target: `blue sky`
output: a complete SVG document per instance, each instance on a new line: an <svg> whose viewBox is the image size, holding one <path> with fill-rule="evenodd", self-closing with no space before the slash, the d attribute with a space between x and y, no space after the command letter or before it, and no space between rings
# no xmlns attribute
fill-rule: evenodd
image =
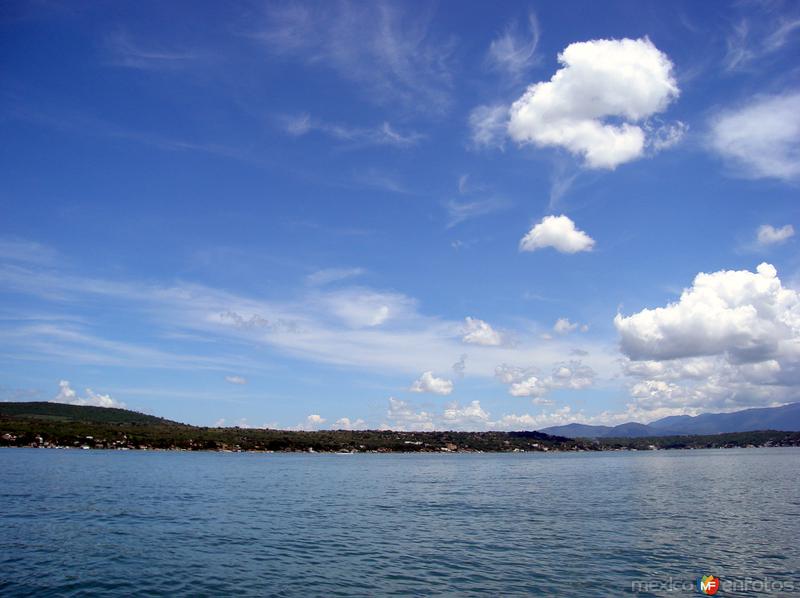
<svg viewBox="0 0 800 598"><path fill-rule="evenodd" d="M0 212L0 399L120 405L191 423L307 428L532 429L573 421L608 423L780 404L800 399L800 267L795 234L800 173L800 11L795 3L765 2L370 3L14 2L0 16L2 130Z"/></svg>

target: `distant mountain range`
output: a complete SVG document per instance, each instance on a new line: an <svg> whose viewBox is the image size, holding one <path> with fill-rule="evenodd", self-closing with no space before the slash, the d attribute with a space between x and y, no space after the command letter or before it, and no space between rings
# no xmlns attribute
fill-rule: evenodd
<svg viewBox="0 0 800 598"><path fill-rule="evenodd" d="M631 422L613 426L588 425L576 423L540 429L544 433L572 438L629 438L682 435L696 435L754 431L759 430L800 431L800 402L772 408L756 408L728 413L709 413L696 416L672 416L663 418L647 424Z"/></svg>

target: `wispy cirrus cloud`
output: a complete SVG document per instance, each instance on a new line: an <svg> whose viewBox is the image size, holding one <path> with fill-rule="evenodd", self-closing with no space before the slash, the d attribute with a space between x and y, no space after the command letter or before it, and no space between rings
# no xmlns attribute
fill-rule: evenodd
<svg viewBox="0 0 800 598"><path fill-rule="evenodd" d="M800 12L781 2L772 2L759 5L757 13L744 16L732 24L725 39L726 51L723 61L723 67L727 72L750 71L757 68L758 64L779 54L785 49L797 44L800 39Z"/></svg>
<svg viewBox="0 0 800 598"><path fill-rule="evenodd" d="M749 178L771 178L786 181L800 180L800 90L769 96L757 96L742 106L721 110L712 119L707 142L709 148L732 166L730 173L734 176Z"/></svg>
<svg viewBox="0 0 800 598"><path fill-rule="evenodd" d="M500 35L491 42L487 54L486 60L489 67L509 75L512 79L517 80L523 76L537 61L536 51L540 36L540 28L538 19L532 11L528 16L525 24L515 21L511 22Z"/></svg>
<svg viewBox="0 0 800 598"><path fill-rule="evenodd" d="M72 315L78 307L102 302L106 313L137 322L137 329L147 331L145 337L122 338L96 320L37 322L14 316L0 321L0 337L7 356L14 359L65 360L74 363L145 368L200 369L247 374L270 366L269 355L284 355L314 363L339 365L373 372L418 375L420 371L448 371L464 352L464 342L470 343L470 376L492 378L498 362L546 364L567 360L575 344L556 340L543 344L534 336L524 336L515 344L503 344L498 333L477 319L465 330L464 323L424 314L414 299L401 293L361 287L302 287L299 293L280 301L267 298L253 298L225 290L183 282L163 286L135 281L99 279L65 272L62 268L36 265L0 267L0 285L7 291L30 295L64 315ZM613 359L587 339L580 345L594 356L593 368L609 373L616 367ZM208 354L208 341L214 341L215 352ZM165 338L180 339L180 344L164 343Z"/></svg>
<svg viewBox="0 0 800 598"><path fill-rule="evenodd" d="M146 44L140 40L136 40L126 31L119 30L107 35L105 40L107 49L109 53L108 64L114 66L146 70L170 70L183 68L204 56L200 53L183 49L169 48L154 44Z"/></svg>
<svg viewBox="0 0 800 598"><path fill-rule="evenodd" d="M366 270L359 267L351 268L327 268L315 271L306 277L307 283L312 286L321 286L336 282L350 279L365 274Z"/></svg>
<svg viewBox="0 0 800 598"><path fill-rule="evenodd" d="M509 116L509 106L499 103L490 105L481 105L474 108L470 113L468 119L470 130L470 142L472 147L476 149L504 149Z"/></svg>
<svg viewBox="0 0 800 598"><path fill-rule="evenodd" d="M350 147L375 146L388 146L400 148L407 148L417 144L426 136L415 131L403 132L396 130L388 121L373 127L357 127L348 125L329 123L312 118L308 113L281 118L281 123L287 134L297 137L304 136L316 132Z"/></svg>
<svg viewBox="0 0 800 598"><path fill-rule="evenodd" d="M320 66L331 69L344 79L354 82L367 99L380 104L400 104L408 109L442 112L451 104L452 68L454 42L451 38L443 41L430 33L431 15L428 10L403 11L405 7L384 2L368 3L353 3L341 1L310 6L302 4L270 4L265 12L263 25L247 34L276 56L298 60L309 66Z"/></svg>
<svg viewBox="0 0 800 598"><path fill-rule="evenodd" d="M452 228L465 221L494 213L510 207L510 202L502 198L492 197L486 199L466 200L450 200L444 205L447 212L446 228Z"/></svg>

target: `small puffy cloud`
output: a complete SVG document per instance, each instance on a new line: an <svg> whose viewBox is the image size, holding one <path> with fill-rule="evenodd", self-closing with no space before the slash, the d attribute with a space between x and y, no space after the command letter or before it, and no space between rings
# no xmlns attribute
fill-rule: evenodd
<svg viewBox="0 0 800 598"><path fill-rule="evenodd" d="M468 120L471 133L471 143L476 149L487 148L503 149L507 132L509 109L507 105L497 104L495 105L484 105L478 106L471 111Z"/></svg>
<svg viewBox="0 0 800 598"><path fill-rule="evenodd" d="M302 430L311 431L318 430L327 420L318 414L311 414L306 417L305 421L299 424L295 429Z"/></svg>
<svg viewBox="0 0 800 598"><path fill-rule="evenodd" d="M527 414L511 414L503 415L500 419L493 423L495 429L502 430L534 430L557 425L561 425L573 422L577 419L583 420L582 414L573 412L570 406L565 406L550 412L544 412L535 415Z"/></svg>
<svg viewBox="0 0 800 598"><path fill-rule="evenodd" d="M550 215L545 217L538 223L524 236L519 245L520 251L531 251L551 247L562 253L567 253L571 254L584 251L591 251L595 243L593 239L583 231L577 229L574 222L565 215L555 216Z"/></svg>
<svg viewBox="0 0 800 598"><path fill-rule="evenodd" d="M512 382L509 388L509 395L517 397L541 397L548 393L550 388L546 381L536 376L530 376L516 382Z"/></svg>
<svg viewBox="0 0 800 598"><path fill-rule="evenodd" d="M511 106L508 134L519 143L531 143L539 147L561 147L576 155L583 156L586 167L611 169L644 155L648 142L647 127L639 125L650 117L663 111L680 93L672 72L673 66L668 56L656 48L648 38L634 39L602 39L570 44L557 58L562 66L549 81L534 84Z"/></svg>
<svg viewBox="0 0 800 598"><path fill-rule="evenodd" d="M465 428L474 429L483 429L489 421L490 414L482 408L478 400L473 400L469 404L462 407L456 402L449 404L444 410L442 417L442 423L444 428L458 429Z"/></svg>
<svg viewBox="0 0 800 598"><path fill-rule="evenodd" d="M247 384L247 379L241 376L235 375L227 376L226 375L225 379L228 383L238 385L243 385Z"/></svg>
<svg viewBox="0 0 800 598"><path fill-rule="evenodd" d="M793 236L795 232L792 225L786 225L780 228L776 228L768 224L765 224L758 227L757 232L757 240L758 244L763 246L783 243L788 239Z"/></svg>
<svg viewBox="0 0 800 598"><path fill-rule="evenodd" d="M365 269L356 267L358 268L328 268L319 270L309 274L306 278L306 282L312 286L320 286L364 275Z"/></svg>
<svg viewBox="0 0 800 598"><path fill-rule="evenodd" d="M596 373L592 368L583 364L579 361L573 361L557 364L554 368L549 381L550 385L556 388L567 388L577 390L590 387L594 384Z"/></svg>
<svg viewBox="0 0 800 598"><path fill-rule="evenodd" d="M576 390L587 388L593 385L597 374L591 367L584 365L579 359L555 364L549 377L541 375L532 368L521 368L502 364L495 369L495 376L503 383L509 385L509 394L516 397L532 397L538 400L554 389L565 388ZM534 400L535 404L542 402Z"/></svg>
<svg viewBox="0 0 800 598"><path fill-rule="evenodd" d="M570 322L570 320L566 318L559 318L554 325L553 328L554 331L559 334L566 334L575 330L579 327L577 323Z"/></svg>
<svg viewBox="0 0 800 598"><path fill-rule="evenodd" d="M487 346L499 346L503 343L502 335L491 327L487 322L476 318L466 317L463 331L462 342L469 344L473 344Z"/></svg>
<svg viewBox="0 0 800 598"><path fill-rule="evenodd" d="M415 411L407 402L391 397L388 399L389 405L386 416L386 422L380 427L383 429L389 429L401 431L430 431L435 429L434 417L433 414L423 411Z"/></svg>
<svg viewBox="0 0 800 598"><path fill-rule="evenodd" d="M560 335L564 335L578 330L581 332L587 332L590 327L586 324L580 324L576 322L572 322L567 318L559 318L555 323L553 327L554 332Z"/></svg>
<svg viewBox="0 0 800 598"><path fill-rule="evenodd" d="M482 406L478 400L474 400L465 405L454 402L447 404L441 413L433 413L422 411L415 411L407 402L389 397L389 407L381 429L403 431L462 430L478 431L499 430L539 429L547 426L561 424L576 420L589 422L582 412L573 412L570 406L565 406L549 412L545 411L535 415L527 414L518 415L514 414L502 415L496 419L486 410ZM535 399L534 404L549 404L552 402Z"/></svg>
<svg viewBox="0 0 800 598"><path fill-rule="evenodd" d="M407 315L412 311L414 301L402 295L389 293L384 293L363 289L348 289L343 291L329 294L321 299L330 311L344 321L349 327L359 328L377 327L391 319Z"/></svg>
<svg viewBox="0 0 800 598"><path fill-rule="evenodd" d="M78 397L76 392L70 386L70 382L62 379L59 383L59 393L53 398L51 402L83 406L109 407L118 408L125 408L125 404L117 401L107 394L99 394L94 392L89 388L85 389L86 397Z"/></svg>
<svg viewBox="0 0 800 598"><path fill-rule="evenodd" d="M439 395L448 395L452 393L453 389L453 382L447 379L435 377L432 371L425 371L412 385L409 390L412 392L423 393L431 393Z"/></svg>
<svg viewBox="0 0 800 598"><path fill-rule="evenodd" d="M735 174L753 178L772 178L789 181L800 179L800 91L778 95L759 97L742 107L721 112L712 121L709 143L710 148L735 167Z"/></svg>
<svg viewBox="0 0 800 598"><path fill-rule="evenodd" d="M359 418L354 420L347 417L342 417L334 422L333 429L350 430L357 430L366 428L366 424L365 420Z"/></svg>

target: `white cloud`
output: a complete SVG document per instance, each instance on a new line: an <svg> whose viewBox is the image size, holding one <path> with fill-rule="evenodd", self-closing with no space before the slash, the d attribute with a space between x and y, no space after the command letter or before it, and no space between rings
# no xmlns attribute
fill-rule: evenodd
<svg viewBox="0 0 800 598"><path fill-rule="evenodd" d="M758 227L757 232L757 243L763 246L778 244L782 243L794 235L795 231L792 225L786 225L780 228L776 228L768 224L765 224Z"/></svg>
<svg viewBox="0 0 800 598"><path fill-rule="evenodd" d="M783 286L773 266L763 263L755 271L722 271L697 275L691 288L684 290L679 300L664 307L644 310L627 317L618 314L614 321L619 334L622 351L631 360L623 364L625 373L638 380L630 387L634 402L629 407L640 412L659 410L662 415L771 405L796 400L800 392L800 292Z"/></svg>
<svg viewBox="0 0 800 598"><path fill-rule="evenodd" d="M776 352L782 341L793 341L800 330L800 299L797 292L783 287L774 267L762 262L755 273L747 271L720 271L709 274L701 273L697 275L691 288L684 290L678 302L654 309L646 309L627 317L617 314L614 321L621 338L621 346L624 353L633 359L668 359L727 353L740 362L760 360Z"/></svg>
<svg viewBox="0 0 800 598"><path fill-rule="evenodd" d="M486 215L503 209L509 206L509 202L503 199L497 198L489 198L489 199L466 201L461 201L451 200L447 202L446 207L448 213L447 224L447 228L451 228L467 220Z"/></svg>
<svg viewBox="0 0 800 598"><path fill-rule="evenodd" d="M398 294L376 292L360 289L347 289L342 291L327 294L322 301L331 311L348 325L355 328L372 327L380 326L392 318L397 318L405 315L413 308L413 302L406 297Z"/></svg>
<svg viewBox="0 0 800 598"><path fill-rule="evenodd" d="M502 335L491 327L486 321L466 316L462 339L463 343L487 346L500 346L503 342Z"/></svg>
<svg viewBox="0 0 800 598"><path fill-rule="evenodd" d="M570 322L569 318L560 318L554 323L553 329L556 333L561 334L566 334L575 330L578 328L578 324Z"/></svg>
<svg viewBox="0 0 800 598"><path fill-rule="evenodd" d="M306 418L304 423L298 425L298 429L306 430L311 431L319 429L327 420L318 414L309 414Z"/></svg>
<svg viewBox="0 0 800 598"><path fill-rule="evenodd" d="M490 148L503 149L507 132L509 113L509 106L497 104L495 105L484 105L478 106L471 111L468 119L471 133L471 143L476 148Z"/></svg>
<svg viewBox="0 0 800 598"><path fill-rule="evenodd" d="M503 383L509 385L509 395L517 397L529 397L540 398L546 396L552 389L565 388L576 390L587 388L593 385L597 374L591 367L584 365L580 360L570 360L565 362L556 363L553 367L551 375L543 376L536 372L535 368L523 368L502 364L495 369L495 376Z"/></svg>
<svg viewBox="0 0 800 598"><path fill-rule="evenodd" d="M230 376L225 376L225 380L229 383L237 385L243 385L247 384L247 379L241 376L235 375Z"/></svg>
<svg viewBox="0 0 800 598"><path fill-rule="evenodd" d="M290 136L300 137L316 131L337 141L347 144L352 147L373 146L390 146L402 148L415 145L425 137L421 134L413 131L403 133L398 131L388 122L384 122L380 125L372 127L362 127L331 123L313 119L307 114L301 114L280 119L282 127Z"/></svg>
<svg viewBox="0 0 800 598"><path fill-rule="evenodd" d="M507 414L494 419L488 411L483 408L477 399L463 406L456 402L446 405L440 414L423 411L416 411L410 404L390 396L386 419L380 428L402 431L463 430L472 431L538 429L549 426L567 423L577 419L583 421L588 420L579 412L573 412L569 405L548 412L544 411L538 414Z"/></svg>
<svg viewBox="0 0 800 598"><path fill-rule="evenodd" d="M553 327L553 331L560 335L565 335L579 329L580 332L587 332L590 327L586 324L580 324L576 322L572 322L567 318L559 318L555 323ZM546 340L553 338L549 335L547 335Z"/></svg>
<svg viewBox="0 0 800 598"><path fill-rule="evenodd" d="M412 385L409 389L411 392L424 393L431 393L439 395L448 395L452 393L453 389L453 382L443 378L435 377L432 371L425 371Z"/></svg>
<svg viewBox="0 0 800 598"><path fill-rule="evenodd" d="M266 25L251 36L260 42L275 55L300 60L312 68L326 67L356 84L356 89L370 100L382 104L397 104L421 110L441 112L449 106L452 82L451 69L453 39L442 40L430 34L431 11L410 10L404 12L404 6L385 3L356 3L342 2L325 2L312 7L300 4L267 4Z"/></svg>
<svg viewBox="0 0 800 598"><path fill-rule="evenodd" d="M712 120L709 144L712 149L732 165L734 174L752 178L772 178L789 181L800 178L800 91L778 95L759 97L740 108L723 111Z"/></svg>
<svg viewBox="0 0 800 598"><path fill-rule="evenodd" d="M263 371L266 360L282 355L308 363L335 365L369 372L416 377L421 371L450 372L454 361L469 347L469 375L491 379L498 363L526 363L540 367L570 359L574 348L586 350L591 354L589 365L611 378L618 370L617 358L592 339L577 341L557 338L545 344L533 335L521 335L516 343L507 342L505 331L498 331L477 319L456 321L419 311L416 300L400 293L366 288L301 287L299 292L278 298L241 295L224 289L189 283L166 286L139 280L106 280L71 274L68 269L34 265L0 266L0 287L42 300L62 314L78 301L100 301L153 334L135 343L115 338L114 332L91 320L41 320L39 310L24 310L22 315L0 327L0 343L11 353L68 364L113 367L214 371L220 378L241 371ZM173 350L161 340L174 337L182 339L181 351ZM209 343L214 342L215 351L208 353Z"/></svg>
<svg viewBox="0 0 800 598"><path fill-rule="evenodd" d="M649 124L644 126L648 134L647 145L655 153L668 149L678 144L685 136L690 127L687 124L677 120L676 122L654 126Z"/></svg>
<svg viewBox="0 0 800 598"><path fill-rule="evenodd" d="M795 38L800 26L800 18L785 15L778 4L765 3L760 7L765 11L756 19L744 18L734 23L731 30L726 39L727 51L724 61L724 68L729 71L739 71L754 70L758 67L758 63L768 58L781 50Z"/></svg>
<svg viewBox="0 0 800 598"><path fill-rule="evenodd" d="M667 56L656 48L648 38L614 40L595 40L570 44L558 57L562 67L549 81L534 84L511 106L508 133L516 141L543 147L561 147L584 158L586 167L611 169L642 156L647 144L647 130L638 124L664 110L680 93L672 72L673 65ZM621 119L622 123L606 122L606 118Z"/></svg>
<svg viewBox="0 0 800 598"><path fill-rule="evenodd" d="M360 418L353 420L347 417L343 417L337 420L336 420L333 426L333 429L351 430L355 430L366 429L367 426L365 420Z"/></svg>
<svg viewBox="0 0 800 598"><path fill-rule="evenodd" d="M86 396L82 398L77 396L77 393L70 386L70 382L62 379L59 383L59 393L52 400L52 402L83 406L109 407L118 408L125 408L125 404L117 401L107 394L99 394L94 392L89 388L85 389Z"/></svg>
<svg viewBox="0 0 800 598"><path fill-rule="evenodd" d="M53 264L56 260L58 254L53 249L39 243L25 240L5 237L7 238L0 238L0 259L5 261L45 265Z"/></svg>
<svg viewBox="0 0 800 598"><path fill-rule="evenodd" d="M549 385L543 380L535 376L530 376L519 381L511 383L509 390L509 395L517 397L541 397L547 394L550 390Z"/></svg>
<svg viewBox="0 0 800 598"><path fill-rule="evenodd" d="M402 400L391 397L388 399L389 405L386 416L387 421L380 427L383 429L391 429L401 431L405 430L414 431L430 431L435 429L435 425L433 419L433 415L424 411L415 412L409 404Z"/></svg>
<svg viewBox="0 0 800 598"><path fill-rule="evenodd" d="M491 42L486 60L491 68L505 72L516 80L535 64L536 60L535 52L537 47L540 35L539 23L534 13L529 13L528 18L527 31L523 31L517 22L510 24L502 34Z"/></svg>
<svg viewBox="0 0 800 598"><path fill-rule="evenodd" d="M580 419L580 415L573 412L570 406L566 406L549 412L543 412L537 415L525 414L519 415L513 414L505 415L495 422L493 428L500 430L535 430L551 426L567 424Z"/></svg>
<svg viewBox="0 0 800 598"><path fill-rule="evenodd" d="M135 40L125 31L117 31L106 36L106 44L111 54L109 64L115 66L146 70L172 70L184 68L203 56L191 50L146 46L139 41Z"/></svg>
<svg viewBox="0 0 800 598"><path fill-rule="evenodd" d="M327 268L313 272L306 277L306 282L312 286L321 286L340 281L345 280L363 275L366 271L362 268Z"/></svg>
<svg viewBox="0 0 800 598"><path fill-rule="evenodd" d="M459 378L463 378L464 374L466 370L466 362L468 355L466 354L461 354L458 361L452 365L452 370Z"/></svg>
<svg viewBox="0 0 800 598"><path fill-rule="evenodd" d="M533 251L551 246L561 253L575 253L585 251L591 251L595 243L593 239L583 231L577 229L574 222L565 215L555 216L550 215L545 217L530 230L522 239L519 246L520 251Z"/></svg>
<svg viewBox="0 0 800 598"><path fill-rule="evenodd" d="M444 427L454 429L483 429L489 421L489 413L482 409L479 400L473 400L467 405L462 407L456 402L447 405L442 414L442 422Z"/></svg>
<svg viewBox="0 0 800 598"><path fill-rule="evenodd" d="M571 361L559 364L554 367L550 380L550 384L556 388L566 388L576 390L587 388L593 385L596 376L596 372L579 361L571 360Z"/></svg>

